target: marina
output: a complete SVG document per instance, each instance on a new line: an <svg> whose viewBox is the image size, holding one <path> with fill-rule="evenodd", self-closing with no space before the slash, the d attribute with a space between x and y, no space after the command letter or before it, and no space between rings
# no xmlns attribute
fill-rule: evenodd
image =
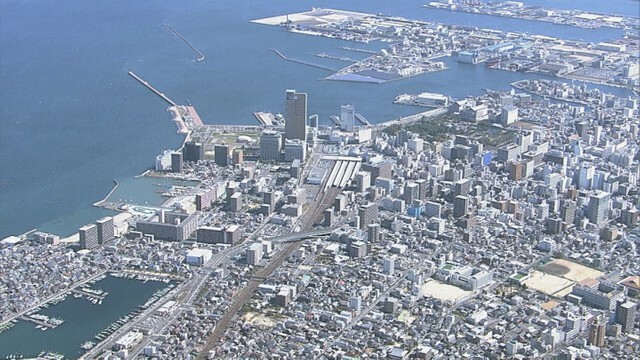
<svg viewBox="0 0 640 360"><path fill-rule="evenodd" d="M128 321L166 295L177 284L169 277L158 275L117 271L110 274L105 274L82 287L83 297L87 297L90 293L92 298L103 296L102 304L94 304L85 298L77 298L73 296L60 296L56 297L30 314L25 314L22 318L11 321L0 326L5 329L0 335L0 358L8 358L13 354L17 360L20 356L28 357L45 356L46 352L59 354L65 358L76 358L115 331Z"/></svg>

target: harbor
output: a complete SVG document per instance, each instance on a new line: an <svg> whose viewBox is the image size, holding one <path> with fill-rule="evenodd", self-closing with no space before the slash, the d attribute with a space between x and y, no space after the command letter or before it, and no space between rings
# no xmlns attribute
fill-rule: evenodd
<svg viewBox="0 0 640 360"><path fill-rule="evenodd" d="M20 356L29 357L44 356L47 352L60 354L65 358L76 358L125 324L130 320L160 299L176 286L175 278L165 277L160 274L125 272L115 272L111 274L105 274L71 292L72 296L62 295L57 296L34 311L24 314L20 318L3 323L0 327L0 358L8 358L13 355L16 359ZM94 303L91 299L103 298Z"/></svg>

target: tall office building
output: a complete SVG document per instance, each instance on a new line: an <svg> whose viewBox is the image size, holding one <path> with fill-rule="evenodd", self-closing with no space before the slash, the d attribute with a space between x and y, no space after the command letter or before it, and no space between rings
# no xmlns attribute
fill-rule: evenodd
<svg viewBox="0 0 640 360"><path fill-rule="evenodd" d="M354 105L342 105L341 108L340 122L341 130L345 131L352 132L354 128L355 114L355 109Z"/></svg>
<svg viewBox="0 0 640 360"><path fill-rule="evenodd" d="M385 257L383 260L383 273L387 274L392 275L395 269L395 258L393 257Z"/></svg>
<svg viewBox="0 0 640 360"><path fill-rule="evenodd" d="M580 168L578 179L578 188L583 189L591 189L594 176L595 172L595 168L591 165L586 163L583 163Z"/></svg>
<svg viewBox="0 0 640 360"><path fill-rule="evenodd" d="M265 130L262 134L260 138L260 160L264 162L276 161L280 161L280 151L282 147L282 139L280 133L270 130Z"/></svg>
<svg viewBox="0 0 640 360"><path fill-rule="evenodd" d="M560 210L560 216L562 220L565 223L565 227L569 227L574 224L576 211L576 204L575 202L570 200L566 200L563 204Z"/></svg>
<svg viewBox="0 0 640 360"><path fill-rule="evenodd" d="M177 173L182 172L183 168L183 156L181 152L174 152L172 153L171 154L171 172L173 172Z"/></svg>
<svg viewBox="0 0 640 360"><path fill-rule="evenodd" d="M413 201L419 199L419 185L416 183L407 183L404 187L404 192L403 196L404 200L407 205L408 206L412 205Z"/></svg>
<svg viewBox="0 0 640 360"><path fill-rule="evenodd" d="M263 204L266 204L270 206L270 210L273 211L274 211L276 203L276 197L274 193L269 191L265 191L264 193L263 191Z"/></svg>
<svg viewBox="0 0 640 360"><path fill-rule="evenodd" d="M239 193L235 193L230 197L229 202L229 207L230 211L235 212L237 212L241 210L242 206L242 193L237 192Z"/></svg>
<svg viewBox="0 0 640 360"><path fill-rule="evenodd" d="M183 153L183 160L185 161L196 162L204 159L204 147L202 143L195 142L193 141L189 141L184 144Z"/></svg>
<svg viewBox="0 0 640 360"><path fill-rule="evenodd" d="M360 206L358 211L359 221L359 228L364 229L370 224L378 221L378 207L377 203L371 202L366 205Z"/></svg>
<svg viewBox="0 0 640 360"><path fill-rule="evenodd" d="M606 324L599 319L590 325L588 343L595 346L599 347L603 347L605 338L606 328Z"/></svg>
<svg viewBox="0 0 640 360"><path fill-rule="evenodd" d="M380 224L374 223L372 223L367 225L367 240L371 243L375 243L380 241L381 239L380 228Z"/></svg>
<svg viewBox="0 0 640 360"><path fill-rule="evenodd" d="M615 321L616 323L622 325L622 331L626 333L631 333L634 327L636 314L637 304L629 301L624 302L620 301L616 304Z"/></svg>
<svg viewBox="0 0 640 360"><path fill-rule="evenodd" d="M453 208L453 216L456 218L461 217L467 215L468 208L469 204L469 198L465 196L459 196L461 195L454 197Z"/></svg>
<svg viewBox="0 0 640 360"><path fill-rule="evenodd" d="M215 145L214 152L214 157L215 163L219 166L228 166L229 164L229 146L227 145Z"/></svg>
<svg viewBox="0 0 640 360"><path fill-rule="evenodd" d="M252 265L256 265L259 263L263 256L262 249L262 244L260 243L253 243L247 248L246 253L246 260L247 264Z"/></svg>
<svg viewBox="0 0 640 360"><path fill-rule="evenodd" d="M83 249L91 249L95 248L99 245L98 236L98 227L94 224L89 224L80 228L79 231L80 247Z"/></svg>
<svg viewBox="0 0 640 360"><path fill-rule="evenodd" d="M416 180L417 185L418 183L419 189L419 194L418 198L421 200L425 200L427 196L428 183L426 179L420 179Z"/></svg>
<svg viewBox="0 0 640 360"><path fill-rule="evenodd" d="M96 221L98 239L98 243L101 244L114 238L115 236L114 226L114 222L112 217L104 217Z"/></svg>
<svg viewBox="0 0 640 360"><path fill-rule="evenodd" d="M233 165L236 165L243 164L244 158L244 150L240 148L237 148L233 150L232 155L232 159Z"/></svg>
<svg viewBox="0 0 640 360"><path fill-rule="evenodd" d="M608 211L610 200L610 194L606 192L598 192L590 196L588 210L588 221L599 226L604 224L608 218Z"/></svg>
<svg viewBox="0 0 640 360"><path fill-rule="evenodd" d="M307 126L307 93L298 93L294 90L287 90L285 100L285 139L293 139L306 140Z"/></svg>
<svg viewBox="0 0 640 360"><path fill-rule="evenodd" d="M357 188L359 192L364 192L365 190L371 186L371 173L366 171L359 171L356 175L356 182Z"/></svg>

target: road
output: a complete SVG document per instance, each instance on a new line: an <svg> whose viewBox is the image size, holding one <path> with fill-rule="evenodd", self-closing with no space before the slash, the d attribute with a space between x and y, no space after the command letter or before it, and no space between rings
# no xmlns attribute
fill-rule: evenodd
<svg viewBox="0 0 640 360"><path fill-rule="evenodd" d="M177 302L183 308L191 304L202 287L206 282L210 270L216 267L223 261L236 255L244 250L244 246L238 246L221 251L214 255L192 278L187 280L164 296L134 319L117 330L84 355L82 358L95 358L102 352L110 348L113 342L148 319L169 299L175 296ZM180 311L176 311L172 317L161 323L154 329L150 329L150 334L161 334L171 323L179 315ZM134 356L143 350L146 345L151 341L151 336L148 336L130 352Z"/></svg>
<svg viewBox="0 0 640 360"><path fill-rule="evenodd" d="M205 359L222 336L237 313L251 298L253 294L269 275L279 268L290 255L301 246L301 242L286 243L270 260L266 266L256 271L252 278L243 289L237 293L232 303L218 323L203 348L198 355L196 359ZM342 191L338 188L330 188L320 194L309 205L310 211L304 214L299 224L301 231L307 231L322 217L324 210L330 206L334 201L335 197Z"/></svg>

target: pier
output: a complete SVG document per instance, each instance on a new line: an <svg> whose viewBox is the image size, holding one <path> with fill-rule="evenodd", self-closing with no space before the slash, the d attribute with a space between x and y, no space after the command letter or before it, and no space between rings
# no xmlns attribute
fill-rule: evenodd
<svg viewBox="0 0 640 360"><path fill-rule="evenodd" d="M377 54L377 52L365 49L355 48L344 46L340 47L339 48L339 49L356 52L364 53L373 55Z"/></svg>
<svg viewBox="0 0 640 360"><path fill-rule="evenodd" d="M164 25L172 32L187 45L198 55L196 61L200 62L204 60L205 58L204 54L187 40L184 37L168 24Z"/></svg>
<svg viewBox="0 0 640 360"><path fill-rule="evenodd" d="M151 85L146 81L135 74L133 71L129 70L128 73L129 75L146 87L161 98L171 105L177 107L178 105L172 100L163 93L158 90Z"/></svg>
<svg viewBox="0 0 640 360"><path fill-rule="evenodd" d="M309 62L304 61L295 59L289 58L283 55L282 53L275 49L273 49L269 50L275 53L284 60L289 61L296 63L313 67L334 72L335 72L335 70L328 67L327 67Z"/></svg>
<svg viewBox="0 0 640 360"><path fill-rule="evenodd" d="M104 293L100 294L92 292L89 292L93 289L89 289L81 288L80 289L76 288L71 290L72 293L80 295L83 297L87 298L90 300L94 299L95 301L99 301L104 299L107 295L109 293Z"/></svg>
<svg viewBox="0 0 640 360"><path fill-rule="evenodd" d="M17 319L21 320L34 323L34 324L46 327L52 329L58 326L51 323L36 319L33 318L29 316L23 316L25 315L21 316Z"/></svg>

